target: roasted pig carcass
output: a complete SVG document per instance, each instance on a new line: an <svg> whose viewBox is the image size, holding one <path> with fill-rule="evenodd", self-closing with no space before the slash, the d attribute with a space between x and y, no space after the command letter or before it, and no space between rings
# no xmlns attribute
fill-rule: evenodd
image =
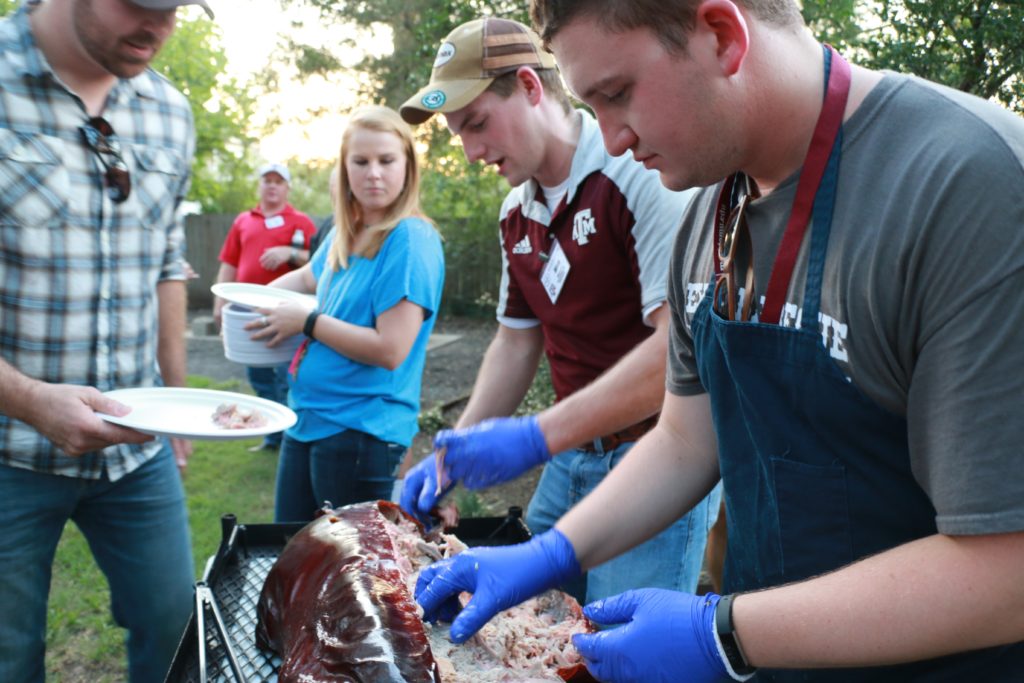
<svg viewBox="0 0 1024 683"><path fill-rule="evenodd" d="M402 682L467 683L591 680L569 640L572 633L592 630L575 601L563 593L553 590L499 614L465 645L451 644L447 626L425 624L412 597L417 575L428 564L466 549L455 536L440 533L424 534L422 526L391 503L380 501L321 511L321 515L290 540L267 577L258 606L257 643L282 655L278 681L395 683Z"/></svg>

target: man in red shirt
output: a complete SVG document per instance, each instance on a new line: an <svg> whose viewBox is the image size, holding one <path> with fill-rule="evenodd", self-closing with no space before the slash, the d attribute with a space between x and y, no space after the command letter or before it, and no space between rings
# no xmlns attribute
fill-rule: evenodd
<svg viewBox="0 0 1024 683"><path fill-rule="evenodd" d="M259 169L259 203L255 208L241 213L237 216L226 238L219 256L221 263L216 282L241 282L264 285L308 261L310 239L317 229L308 215L293 208L287 201L289 191L290 173L282 163L269 163ZM287 396L287 364L271 367L247 367L248 380L258 396L284 404ZM280 444L281 434L267 435L262 444L253 449L277 449ZM213 312L216 323L220 326L222 309L226 301L216 297Z"/></svg>

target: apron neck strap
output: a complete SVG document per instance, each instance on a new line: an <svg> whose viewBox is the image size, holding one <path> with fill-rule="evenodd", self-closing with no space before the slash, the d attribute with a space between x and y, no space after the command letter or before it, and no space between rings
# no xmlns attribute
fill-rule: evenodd
<svg viewBox="0 0 1024 683"><path fill-rule="evenodd" d="M797 256L801 247L818 190L826 173L826 168L830 170L828 183L832 188L829 194L834 197L834 187L837 180L838 152L834 164L828 164L841 137L840 131L849 91L851 78L850 66L831 46L823 45L826 88L824 101L800 175L794 202L784 235L776 256L766 293L764 306L759 315L759 321L766 324L778 324ZM831 221L831 205L827 218Z"/></svg>

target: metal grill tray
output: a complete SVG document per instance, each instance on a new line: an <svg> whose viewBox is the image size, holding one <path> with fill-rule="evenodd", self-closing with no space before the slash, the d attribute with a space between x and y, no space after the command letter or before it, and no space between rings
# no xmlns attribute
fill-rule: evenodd
<svg viewBox="0 0 1024 683"><path fill-rule="evenodd" d="M224 515L221 520L222 540L217 553L208 559L203 578L218 605L227 635L242 673L249 682L276 681L281 657L261 650L255 644L256 608L265 579L288 540L304 527L304 523L238 525L234 515ZM522 520L522 509L513 506L505 517L482 517L462 519L452 532L469 546L504 545L528 540L531 534ZM164 683L199 683L202 679L197 629L198 619L194 609ZM212 683L236 683L237 679L232 670L227 651L211 619L207 618L205 624L206 679Z"/></svg>

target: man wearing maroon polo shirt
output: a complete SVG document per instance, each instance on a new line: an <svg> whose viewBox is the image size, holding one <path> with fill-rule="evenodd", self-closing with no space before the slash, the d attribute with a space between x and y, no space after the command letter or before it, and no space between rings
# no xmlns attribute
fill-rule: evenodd
<svg viewBox="0 0 1024 683"><path fill-rule="evenodd" d="M520 23L491 17L462 24L447 35L436 55L431 82L402 106L401 115L411 123L421 123L441 111L450 130L461 139L467 159L494 165L513 187L499 212L502 265L498 310L499 329L484 358L470 401L453 431L439 432L434 448L445 449L445 475L474 489L507 481L542 463L545 468L526 515L532 532L543 533L623 459L634 442L654 425L664 391L668 312L665 306L669 252L691 192L675 193L662 187L658 175L627 155L612 156L605 150L596 121L587 112L571 107L552 56L541 47L536 34ZM695 590L710 527L718 515L718 490L686 516L644 545L588 573L585 586L566 586L580 599L594 600L640 586ZM436 466L430 458L408 472L402 496L403 508L423 518L437 500ZM510 419L535 376L542 350L547 356L558 403L538 415Z"/></svg>

